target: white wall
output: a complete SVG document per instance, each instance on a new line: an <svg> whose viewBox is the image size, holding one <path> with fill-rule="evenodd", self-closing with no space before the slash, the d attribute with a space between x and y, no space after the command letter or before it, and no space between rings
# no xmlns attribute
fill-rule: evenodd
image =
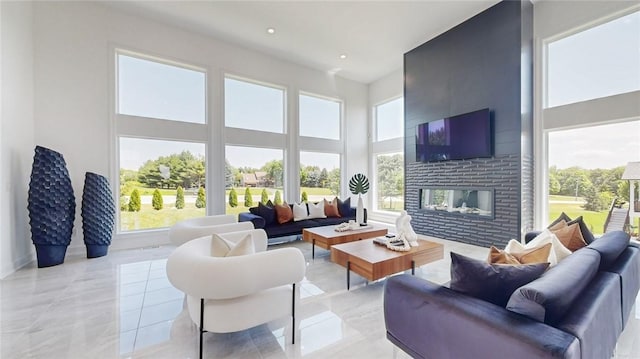
<svg viewBox="0 0 640 359"><path fill-rule="evenodd" d="M547 109L543 109L544 83L544 50L545 42L577 32L640 8L637 1L537 1L534 6L534 42L535 46L534 71L534 139L535 201L534 228L542 228L546 225L548 184L547 169L547 130L564 129L621 121L640 117L640 91L606 97Z"/></svg>
<svg viewBox="0 0 640 359"><path fill-rule="evenodd" d="M34 259L34 251L31 243L27 207L27 194L34 147L34 111L33 102L34 92L32 23L33 19L31 2L0 2L1 46L1 85L0 96L1 100L0 159L0 279Z"/></svg>
<svg viewBox="0 0 640 359"><path fill-rule="evenodd" d="M227 73L287 87L290 117L297 110L292 104L298 90L340 99L345 103L346 134L348 145L345 161L344 176L367 170L367 86L303 67L209 37L120 12L97 3L81 2L39 2L34 4L35 78L36 87L35 104L36 127L35 134L36 143L57 150L65 156L77 198L81 198L84 173L90 171L105 175L114 183L116 173L113 154L114 140L111 111L112 105L113 48L117 47L200 66L208 70L211 106L209 120L212 125L210 135L209 162L210 188L223 188L224 173L215 169L224 168L223 146L224 137L222 104L223 76ZM220 190L209 194L210 213L223 213L224 192ZM75 230L70 250L83 250L81 231L80 212L78 206ZM114 247L124 242L123 238L115 238ZM289 153L288 160L297 159L297 153ZM298 186L290 181L289 190ZM167 236L156 232L153 236ZM295 148L295 139L289 144Z"/></svg>

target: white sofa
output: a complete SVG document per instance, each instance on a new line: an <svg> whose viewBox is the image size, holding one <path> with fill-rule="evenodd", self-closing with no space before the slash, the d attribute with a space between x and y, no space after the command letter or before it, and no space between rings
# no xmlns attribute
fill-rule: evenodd
<svg viewBox="0 0 640 359"><path fill-rule="evenodd" d="M250 233L254 242L256 253L232 257L211 257L211 235L188 241L177 248L168 258L166 267L169 280L177 288L186 293L188 311L192 320L200 329L200 357L202 357L202 337L204 332L226 333L243 330L290 315L292 319L292 343L294 342L296 329L295 311L300 297L298 283L304 278L306 265L303 254L296 248L284 248L267 251L267 236L263 229L225 233L224 239L237 242Z"/></svg>
<svg viewBox="0 0 640 359"><path fill-rule="evenodd" d="M169 233L170 242L176 245L180 245L196 238L216 233L216 234L239 231L254 229L253 223L249 222L237 222L237 217L233 215L216 215L212 216L201 217L180 221L170 228Z"/></svg>

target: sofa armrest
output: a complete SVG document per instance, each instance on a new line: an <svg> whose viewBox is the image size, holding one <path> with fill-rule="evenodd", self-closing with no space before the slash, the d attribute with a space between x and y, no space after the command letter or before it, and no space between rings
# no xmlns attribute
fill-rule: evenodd
<svg viewBox="0 0 640 359"><path fill-rule="evenodd" d="M473 298L419 278L407 275L390 277L385 284L384 297L384 313L388 339L412 356L420 358L560 358L571 358L580 357L580 348L578 338L545 324L530 319L479 299Z"/></svg>
<svg viewBox="0 0 640 359"><path fill-rule="evenodd" d="M255 229L265 228L266 223L265 219L261 216L255 215L249 212L242 212L244 213L239 213L238 218L239 218L239 222L244 222L249 221L253 223Z"/></svg>

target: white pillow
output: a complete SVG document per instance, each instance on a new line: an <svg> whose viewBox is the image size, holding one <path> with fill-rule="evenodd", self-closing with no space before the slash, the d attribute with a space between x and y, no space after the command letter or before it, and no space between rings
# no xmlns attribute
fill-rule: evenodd
<svg viewBox="0 0 640 359"><path fill-rule="evenodd" d="M309 213L309 214L308 218L312 219L313 218L328 218L325 214L324 207L324 201L321 201L316 204L310 203L308 203Z"/></svg>
<svg viewBox="0 0 640 359"><path fill-rule="evenodd" d="M239 241L235 242L228 240L217 234L213 234L211 242L211 255L214 257L226 257L246 255L255 253L254 243L251 234L248 234Z"/></svg>
<svg viewBox="0 0 640 359"><path fill-rule="evenodd" d="M296 221L304 220L309 218L309 216L306 203L294 203L293 206L293 220Z"/></svg>
<svg viewBox="0 0 640 359"><path fill-rule="evenodd" d="M551 242L552 246L548 259L550 266L553 266L572 253L572 252L565 247L552 232L546 229L524 246L516 240L510 240L505 248L506 253L517 252L541 246Z"/></svg>

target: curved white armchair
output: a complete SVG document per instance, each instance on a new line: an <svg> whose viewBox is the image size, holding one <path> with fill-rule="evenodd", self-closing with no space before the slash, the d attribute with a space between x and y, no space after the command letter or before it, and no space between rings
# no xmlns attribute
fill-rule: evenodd
<svg viewBox="0 0 640 359"><path fill-rule="evenodd" d="M216 215L196 218L180 221L170 228L169 233L169 238L172 243L176 245L180 245L193 239L216 233L216 234L254 229L253 223L249 222L237 222L236 216L232 215Z"/></svg>
<svg viewBox="0 0 640 359"><path fill-rule="evenodd" d="M178 247L168 258L166 267L168 278L175 287L186 293L188 311L192 321L200 327L200 357L202 357L203 332L225 333L244 330L288 315L292 315L292 344L296 329L295 312L299 297L299 283L305 276L305 260L300 250L296 248L285 248L266 251L267 243L266 233L261 228L255 230L226 233L223 238L236 242L245 237L247 233L251 233L257 253L231 257L211 257L211 236L194 239Z"/></svg>

